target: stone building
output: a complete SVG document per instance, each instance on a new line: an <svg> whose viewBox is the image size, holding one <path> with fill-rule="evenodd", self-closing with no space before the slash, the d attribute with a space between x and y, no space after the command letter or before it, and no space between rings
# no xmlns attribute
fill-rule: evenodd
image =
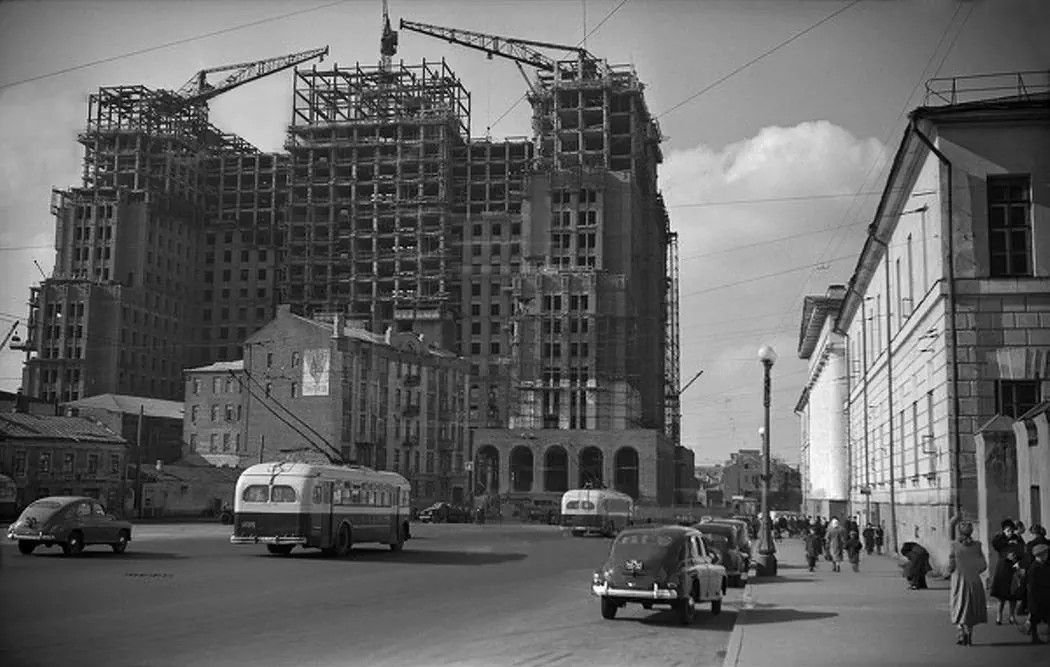
<svg viewBox="0 0 1050 667"><path fill-rule="evenodd" d="M891 550L908 540L930 547L935 565L944 565L956 518L978 519L979 497L974 435L998 414L1014 420L1046 398L1050 339L1050 153L1050 112L1047 83L1028 80L1023 73L999 79L995 76L961 78L929 82L927 104L914 110L893 161L883 194L835 322L835 330L845 336L849 454L848 484L853 511L863 520L885 523ZM988 541L987 524L979 526L978 540ZM1003 95L1013 85L1016 94Z"/></svg>
<svg viewBox="0 0 1050 667"><path fill-rule="evenodd" d="M63 404L64 412L70 416L81 416L103 424L126 440L131 448L131 462L137 461L152 467L158 460L164 463L173 463L182 457L183 411L183 402L115 394L100 394ZM141 434L141 452L136 448Z"/></svg>

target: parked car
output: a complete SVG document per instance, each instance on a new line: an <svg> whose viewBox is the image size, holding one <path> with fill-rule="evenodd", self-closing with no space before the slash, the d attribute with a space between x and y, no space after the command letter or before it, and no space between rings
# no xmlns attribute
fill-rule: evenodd
<svg viewBox="0 0 1050 667"><path fill-rule="evenodd" d="M748 576L749 568L749 563L739 549L737 542L737 528L733 526L708 522L694 525L694 527L701 531L708 546L708 550L717 552L720 557L719 561L725 567L730 587L738 587L743 585Z"/></svg>
<svg viewBox="0 0 1050 667"><path fill-rule="evenodd" d="M88 546L98 544L108 544L116 554L123 553L132 537L132 524L108 513L98 500L88 497L54 496L36 500L28 506L8 529L8 538L17 541L19 550L22 554L31 554L39 546L60 546L66 556L74 556L80 553Z"/></svg>
<svg viewBox="0 0 1050 667"><path fill-rule="evenodd" d="M437 502L419 512L418 518L420 522L429 523L456 523L469 522L470 518L470 511L466 508L462 507L445 502Z"/></svg>
<svg viewBox="0 0 1050 667"><path fill-rule="evenodd" d="M727 585L726 569L718 562L717 554L707 552L701 532L688 526L651 526L625 528L615 537L605 564L593 574L592 593L600 598L602 618L613 619L619 609L629 603L641 604L643 608L650 609L656 605L664 605L676 610L680 623L689 624L694 620L696 604L710 602L712 614L719 614Z"/></svg>
<svg viewBox="0 0 1050 667"><path fill-rule="evenodd" d="M746 569L749 569L753 560L752 547L749 528L747 522L736 519L716 518L705 522L701 522L698 527L703 532L703 525L714 524L732 526L736 531L736 545L742 556L745 562Z"/></svg>

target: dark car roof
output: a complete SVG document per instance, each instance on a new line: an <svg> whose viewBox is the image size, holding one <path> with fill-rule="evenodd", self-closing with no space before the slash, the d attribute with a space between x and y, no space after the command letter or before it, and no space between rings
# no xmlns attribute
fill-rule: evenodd
<svg viewBox="0 0 1050 667"><path fill-rule="evenodd" d="M33 503L40 501L48 501L57 502L63 505L78 501L83 501L98 502L102 504L98 499L86 496L49 496L36 499Z"/></svg>
<svg viewBox="0 0 1050 667"><path fill-rule="evenodd" d="M654 534L667 535L676 539L683 539L688 535L698 532L696 529L690 526L664 525L655 525L653 526L637 526L624 529L619 532L618 536L642 534Z"/></svg>
<svg viewBox="0 0 1050 667"><path fill-rule="evenodd" d="M736 526L730 524L710 522L705 522L705 523L693 525L695 528L703 533L707 533L723 535L734 536L738 530Z"/></svg>

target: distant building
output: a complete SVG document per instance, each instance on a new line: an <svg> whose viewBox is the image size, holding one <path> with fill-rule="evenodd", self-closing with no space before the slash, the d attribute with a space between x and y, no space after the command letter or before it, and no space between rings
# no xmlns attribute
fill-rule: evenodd
<svg viewBox="0 0 1050 667"><path fill-rule="evenodd" d="M461 502L466 497L469 436L466 403L468 363L411 333L376 334L346 324L340 316L328 321L303 318L282 305L275 318L246 340L243 362L223 362L186 371L186 402L185 437L192 451L214 464L242 467L261 460L274 460L299 451L398 472L410 479L417 505L442 500Z"/></svg>
<svg viewBox="0 0 1050 667"><path fill-rule="evenodd" d="M19 392L13 392L0 390L0 413L22 412L23 413L53 416L59 414L60 410L55 402L31 397Z"/></svg>
<svg viewBox="0 0 1050 667"><path fill-rule="evenodd" d="M115 394L102 394L66 403L62 406L67 416L79 416L88 418L104 424L111 430L121 435L129 444L129 456L132 463L139 462L152 467L158 460L164 463L173 463L182 457L183 402ZM141 432L141 452L137 449Z"/></svg>
<svg viewBox="0 0 1050 667"><path fill-rule="evenodd" d="M742 449L731 454L729 462L722 468L722 487L725 497L741 496L752 498L758 498L761 490L762 458L760 450L754 449Z"/></svg>
<svg viewBox="0 0 1050 667"><path fill-rule="evenodd" d="M127 459L127 443L122 437L102 424L82 417L48 416L23 413L0 414L0 473L14 480L16 488L15 506L20 509L37 498L53 495L82 495L99 499L110 509L118 511L121 506L121 498L131 489L124 484L124 472Z"/></svg>

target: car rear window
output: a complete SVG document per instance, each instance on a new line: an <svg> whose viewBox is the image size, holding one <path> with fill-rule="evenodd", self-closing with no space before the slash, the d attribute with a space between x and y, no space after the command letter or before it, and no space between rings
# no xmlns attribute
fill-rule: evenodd
<svg viewBox="0 0 1050 667"><path fill-rule="evenodd" d="M663 556L675 541L672 535L659 533L626 533L619 536L613 544L612 550L614 558L633 558L646 560Z"/></svg>

